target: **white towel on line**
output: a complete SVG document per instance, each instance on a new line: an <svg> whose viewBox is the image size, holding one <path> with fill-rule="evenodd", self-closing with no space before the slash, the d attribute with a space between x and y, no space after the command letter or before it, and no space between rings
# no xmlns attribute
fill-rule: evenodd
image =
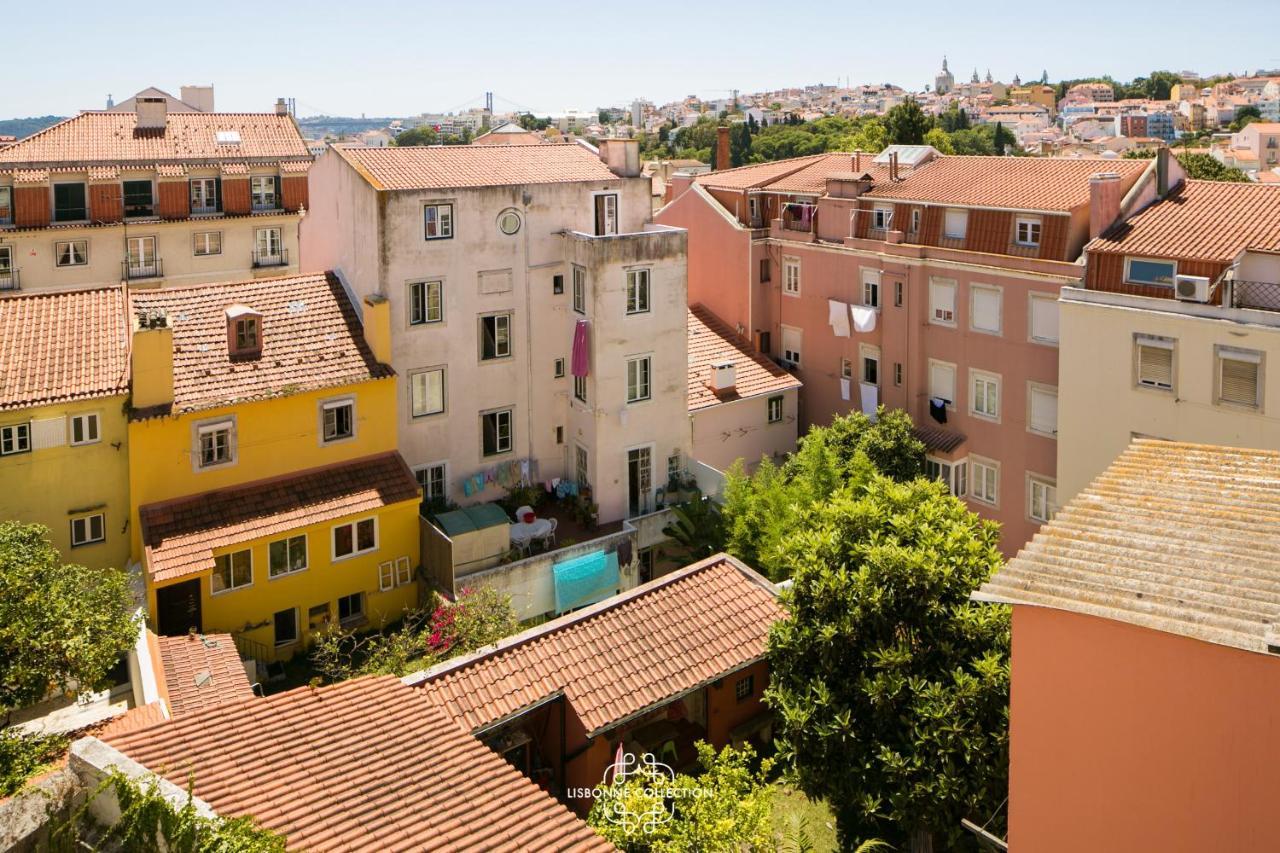
<svg viewBox="0 0 1280 853"><path fill-rule="evenodd" d="M860 383L862 412L874 421L877 417L878 401L878 386L874 384L863 382Z"/></svg>
<svg viewBox="0 0 1280 853"><path fill-rule="evenodd" d="M829 323L833 328L834 334L839 337L850 337L849 317L846 311L846 304L835 300L829 300Z"/></svg>
<svg viewBox="0 0 1280 853"><path fill-rule="evenodd" d="M874 308L863 306L850 306L854 327L857 332L871 332L875 330L876 322L876 312Z"/></svg>
<svg viewBox="0 0 1280 853"><path fill-rule="evenodd" d="M847 378L840 378L841 395L842 399L846 401L850 400L851 390L851 380Z"/></svg>

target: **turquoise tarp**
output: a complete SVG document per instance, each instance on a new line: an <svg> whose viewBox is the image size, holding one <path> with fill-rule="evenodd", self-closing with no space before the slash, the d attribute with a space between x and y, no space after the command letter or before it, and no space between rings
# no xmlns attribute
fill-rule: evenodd
<svg viewBox="0 0 1280 853"><path fill-rule="evenodd" d="M619 586L619 570L617 554L595 551L582 556L561 562L553 565L556 610L558 614L600 601L617 593Z"/></svg>

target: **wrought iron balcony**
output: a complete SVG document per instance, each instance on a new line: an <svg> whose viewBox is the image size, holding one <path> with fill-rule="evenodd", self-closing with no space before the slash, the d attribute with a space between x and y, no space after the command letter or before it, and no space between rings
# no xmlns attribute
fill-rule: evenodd
<svg viewBox="0 0 1280 853"><path fill-rule="evenodd" d="M11 290L20 290L20 279L19 270L15 268L4 270L0 270L0 291Z"/></svg>
<svg viewBox="0 0 1280 853"><path fill-rule="evenodd" d="M254 268L260 268L282 266L287 266L289 262L288 257L288 249L283 247L273 252L266 252L256 249L252 252L252 264Z"/></svg>
<svg viewBox="0 0 1280 853"><path fill-rule="evenodd" d="M155 258L148 261L127 259L122 262L122 275L126 281L157 278L163 277L162 259Z"/></svg>

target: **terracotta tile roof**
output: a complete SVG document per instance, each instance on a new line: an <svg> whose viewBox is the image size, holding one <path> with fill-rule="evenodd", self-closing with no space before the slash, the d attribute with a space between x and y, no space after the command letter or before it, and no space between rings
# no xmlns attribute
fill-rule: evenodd
<svg viewBox="0 0 1280 853"><path fill-rule="evenodd" d="M695 178L695 182L705 187L733 190L740 190L765 186L810 165L823 161L828 155L811 155L711 172L699 175ZM872 155L867 155L865 159L869 163Z"/></svg>
<svg viewBox="0 0 1280 853"><path fill-rule="evenodd" d="M234 159L310 159L310 153L291 117L265 113L168 113L164 133L137 132L135 112L85 112L0 149L0 168L7 164L105 163L139 163L152 164L163 161L180 161ZM233 131L239 134L240 143L218 143L216 133Z"/></svg>
<svg viewBox="0 0 1280 853"><path fill-rule="evenodd" d="M863 196L870 199L888 199L970 207L992 207L1022 210L1069 211L1089 203L1089 176L1102 171L1119 173L1126 187L1132 185L1152 161L1122 160L1084 160L1060 158L971 156L939 156L931 162L907 174L896 184L880 183Z"/></svg>
<svg viewBox="0 0 1280 853"><path fill-rule="evenodd" d="M233 640L230 634L187 635L157 637L160 661L163 669L165 689L171 714L175 716L230 702L253 698L253 690Z"/></svg>
<svg viewBox="0 0 1280 853"><path fill-rule="evenodd" d="M156 583L212 569L214 549L316 523L364 512L420 497L416 479L398 453L390 453L179 499L142 506L139 511L147 567Z"/></svg>
<svg viewBox="0 0 1280 853"><path fill-rule="evenodd" d="M700 304L688 308L688 409L693 411L727 402L762 395L779 393L802 386L800 380L764 356L752 350L737 338L732 329ZM735 367L735 386L733 391L716 393L710 386L711 363L723 359L733 360Z"/></svg>
<svg viewBox="0 0 1280 853"><path fill-rule="evenodd" d="M769 625L784 615L771 585L751 569L722 553L629 591L500 642L496 647L451 661L406 679L448 710L454 718L472 730L494 723L562 691L590 737L643 711L763 658Z"/></svg>
<svg viewBox="0 0 1280 853"><path fill-rule="evenodd" d="M195 794L223 816L251 815L259 825L286 834L289 848L298 850L603 851L614 849L567 809L453 721L419 691L406 686L393 676L358 678L324 688L303 687L264 698L203 710L137 731L105 739L120 752L180 786L192 781Z"/></svg>
<svg viewBox="0 0 1280 853"><path fill-rule="evenodd" d="M1256 184L1187 180L1168 195L1092 241L1086 247L1086 252L1113 252L1135 255L1215 261L1229 264L1242 249L1280 249L1280 187Z"/></svg>
<svg viewBox="0 0 1280 853"><path fill-rule="evenodd" d="M23 294L0 297L0 411L74 400L119 395L128 391L130 338L125 288L118 286L88 290Z"/></svg>
<svg viewBox="0 0 1280 853"><path fill-rule="evenodd" d="M157 164L157 174L161 177L181 177L186 175L186 165L179 163L172 163L168 164Z"/></svg>
<svg viewBox="0 0 1280 853"><path fill-rule="evenodd" d="M163 722L168 719L160 702L156 701L142 706L135 707L111 719L101 728L96 731L95 736L103 740L107 740Z"/></svg>
<svg viewBox="0 0 1280 853"><path fill-rule="evenodd" d="M927 450L931 450L946 453L954 450L966 441L966 435L953 430L932 426L928 424L918 424L912 429L913 434L925 445Z"/></svg>
<svg viewBox="0 0 1280 853"><path fill-rule="evenodd" d="M1040 606L1100 617L1210 642L1263 653L1280 644L1280 498L1280 452L1139 439L1130 445L1111 466L1055 515L1016 556L973 596L979 600Z"/></svg>
<svg viewBox="0 0 1280 853"><path fill-rule="evenodd" d="M366 342L355 310L336 276L319 274L132 292L130 305L135 313L163 312L173 330L173 412L186 412L394 376L393 369L376 361ZM261 356L251 358L229 356L225 310L234 305L246 305L261 314ZM157 413L149 410L136 413L141 418Z"/></svg>
<svg viewBox="0 0 1280 853"><path fill-rule="evenodd" d="M887 166L874 163L870 155L865 155L861 158L860 167L855 173L851 154L841 153L825 155L815 162L789 175L772 182L766 186L770 190L783 193L810 193L820 195L825 194L827 179L834 177L860 177L865 174L870 174L876 183L888 180L889 171Z"/></svg>
<svg viewBox="0 0 1280 853"><path fill-rule="evenodd" d="M439 189L577 182L613 181L618 179L590 148L575 143L550 143L536 146L478 145L369 148L346 145L331 146L377 189L395 190L418 189Z"/></svg>

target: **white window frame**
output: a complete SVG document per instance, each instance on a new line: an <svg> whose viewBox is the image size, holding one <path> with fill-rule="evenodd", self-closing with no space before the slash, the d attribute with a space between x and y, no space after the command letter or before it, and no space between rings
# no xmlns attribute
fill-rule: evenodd
<svg viewBox="0 0 1280 853"><path fill-rule="evenodd" d="M343 596L339 596L336 602L335 613L340 625L349 625L360 621L367 618L365 597L362 591L357 591ZM359 608L358 612L350 614L344 619L341 614L343 601L349 601L354 599L359 602Z"/></svg>
<svg viewBox="0 0 1280 853"><path fill-rule="evenodd" d="M1027 398L1027 414L1026 427L1028 432L1050 438L1057 438L1057 409L1058 387L1029 380ZM1053 396L1054 401L1055 420L1051 431L1038 428L1033 415L1035 407L1034 402L1037 395Z"/></svg>
<svg viewBox="0 0 1280 853"><path fill-rule="evenodd" d="M1265 367L1265 353L1260 351L1215 344L1214 351L1214 405L1241 410L1262 412L1264 407ZM1223 371L1225 360L1255 365L1254 398L1253 403L1228 400L1223 397Z"/></svg>
<svg viewBox="0 0 1280 853"><path fill-rule="evenodd" d="M59 268L88 265L88 240L83 240L55 241L55 266ZM64 247L70 258L68 262L63 262Z"/></svg>
<svg viewBox="0 0 1280 853"><path fill-rule="evenodd" d="M196 215L214 213L217 209L217 178L212 177L190 178L189 187L189 201L192 214Z"/></svg>
<svg viewBox="0 0 1280 853"><path fill-rule="evenodd" d="M1176 280L1178 264L1176 260L1135 256L1124 256L1124 283L1134 285L1167 288L1172 289ZM1132 273L1131 266L1134 261L1141 263L1151 263L1171 266L1171 272L1167 283L1163 282L1136 280L1131 277Z"/></svg>
<svg viewBox="0 0 1280 853"><path fill-rule="evenodd" d="M1055 347L1059 346L1060 330L1058 312L1058 295L1044 293L1028 292L1028 316L1027 336L1029 342ZM1050 310L1054 312L1055 325L1059 330L1056 337L1050 338L1035 336L1035 330L1036 304L1052 303L1053 307L1045 310Z"/></svg>
<svg viewBox="0 0 1280 853"><path fill-rule="evenodd" d="M98 412L75 414L68 419L68 443L72 446L80 446L93 444L101 442L101 419ZM76 440L77 427L82 435L80 440Z"/></svg>
<svg viewBox="0 0 1280 853"><path fill-rule="evenodd" d="M277 177L273 175L258 175L250 177L251 208L256 211L273 210L279 209L280 201L276 192Z"/></svg>
<svg viewBox="0 0 1280 853"><path fill-rule="evenodd" d="M514 445L514 407L505 407L486 411L480 413L481 423L480 446L482 458L491 458L512 452ZM485 419L490 417L495 418L494 423L495 449L491 452L484 452L484 425ZM501 438L501 421L504 414L507 422L507 433L504 447Z"/></svg>
<svg viewBox="0 0 1280 853"><path fill-rule="evenodd" d="M928 393L930 398L937 397L947 401L946 408L952 410L956 409L958 388L958 369L955 363L929 358L928 363ZM935 369L949 370L951 375L951 391L950 398L936 392L933 381Z"/></svg>
<svg viewBox="0 0 1280 853"><path fill-rule="evenodd" d="M453 203L449 202L434 202L423 205L423 228L424 240L430 241L434 240L451 239L454 235ZM436 234L431 233L433 223Z"/></svg>
<svg viewBox="0 0 1280 853"><path fill-rule="evenodd" d="M862 306L871 307L877 311L881 310L881 275L879 270L862 268L861 272L862 286Z"/></svg>
<svg viewBox="0 0 1280 853"><path fill-rule="evenodd" d="M481 315L479 319L479 361L484 362L498 361L511 358L513 353L513 312L506 311ZM493 321L493 356L485 356L484 352L485 338L485 328L488 321ZM505 325L505 337L502 333L502 325Z"/></svg>
<svg viewBox="0 0 1280 853"><path fill-rule="evenodd" d="M784 412L784 401L785 395L772 395L767 400L767 424L779 423L783 420Z"/></svg>
<svg viewBox="0 0 1280 853"><path fill-rule="evenodd" d="M892 205L878 204L873 206L872 211L872 229L877 230L888 230L891 226L893 217L894 209Z"/></svg>
<svg viewBox="0 0 1280 853"><path fill-rule="evenodd" d="M236 464L238 457L236 418L232 416L193 424L193 466L196 471L212 470ZM225 459L204 464L204 436L225 430L227 434L227 455Z"/></svg>
<svg viewBox="0 0 1280 853"><path fill-rule="evenodd" d="M572 309L575 313L585 315L585 310L586 298L585 292L586 288L586 269L575 264L572 268Z"/></svg>
<svg viewBox="0 0 1280 853"><path fill-rule="evenodd" d="M646 401L652 399L653 367L651 354L626 358L626 400L629 405Z"/></svg>
<svg viewBox="0 0 1280 853"><path fill-rule="evenodd" d="M934 278L929 279L929 323L952 328L957 327L957 298L958 284L954 279ZM946 304L948 300L937 298L949 291L949 309Z"/></svg>
<svg viewBox="0 0 1280 853"><path fill-rule="evenodd" d="M782 260L782 291L784 295L792 297L799 297L801 293L801 259L793 256L784 256Z"/></svg>
<svg viewBox="0 0 1280 853"><path fill-rule="evenodd" d="M999 424L1001 419L1002 376L998 374L988 371L971 368L969 372L969 415Z"/></svg>
<svg viewBox="0 0 1280 853"><path fill-rule="evenodd" d="M1041 524L1048 523L1056 513L1057 506L1056 479L1033 473L1027 471L1026 478L1026 505L1025 510L1027 520ZM1044 511L1042 515L1036 513L1037 495L1037 489L1043 493Z"/></svg>
<svg viewBox="0 0 1280 853"><path fill-rule="evenodd" d="M235 551L214 556L215 565L210 574L210 596L216 596L223 595L254 586L254 564L252 548L242 548ZM234 584L235 574L234 558L242 554L248 554L249 577L247 582L240 584ZM213 582L218 573L217 560L223 557L228 559L228 586L220 590L214 590Z"/></svg>
<svg viewBox="0 0 1280 853"><path fill-rule="evenodd" d="M967 491L968 459L948 460L933 456L927 455L925 461L925 476L930 479L936 479L946 484L950 494L958 498L965 498Z"/></svg>
<svg viewBox="0 0 1280 853"><path fill-rule="evenodd" d="M351 441L355 440L357 433L357 423L356 400L353 395L322 401L319 406L320 427L319 431L320 443L325 446ZM344 435L336 435L331 438L328 434L328 413L343 408L350 408L349 420L350 432Z"/></svg>
<svg viewBox="0 0 1280 853"><path fill-rule="evenodd" d="M445 309L443 289L444 281L440 279L427 279L408 283L407 289L408 326L432 325L444 323ZM436 296L435 316L433 317L431 298L433 291ZM420 301L421 307L421 316L416 316L416 310Z"/></svg>
<svg viewBox="0 0 1280 853"><path fill-rule="evenodd" d="M626 315L646 313L651 311L650 271L649 267L626 270Z"/></svg>
<svg viewBox="0 0 1280 853"><path fill-rule="evenodd" d="M32 447L31 425L29 420L17 423L0 425L0 456L13 455L30 452Z"/></svg>
<svg viewBox="0 0 1280 853"><path fill-rule="evenodd" d="M1041 245L1043 223L1041 219L1028 217L1016 217L1015 222L1015 245L1030 248L1037 248Z"/></svg>
<svg viewBox="0 0 1280 853"><path fill-rule="evenodd" d="M864 344L859 347L860 360L859 365L860 382L881 386L881 352L880 347ZM874 364L874 371L868 371L868 363ZM874 377L870 377L870 372L874 372Z"/></svg>
<svg viewBox="0 0 1280 853"><path fill-rule="evenodd" d="M192 237L193 245L192 249L194 257L202 257L222 255L222 231L204 231L193 233Z"/></svg>
<svg viewBox="0 0 1280 853"><path fill-rule="evenodd" d="M797 327L782 325L780 339L780 357L783 364L796 369L801 366L803 355L803 330ZM791 333L792 341L796 346L794 349L788 348L787 343L788 333Z"/></svg>
<svg viewBox="0 0 1280 853"><path fill-rule="evenodd" d="M946 208L943 217L943 238L951 240L964 240L967 235L967 224L970 212L965 208ZM958 224L959 228L953 228L953 218Z"/></svg>
<svg viewBox="0 0 1280 853"><path fill-rule="evenodd" d="M618 190L605 191L592 193L592 204L591 208L592 224L592 233L596 236L612 236L620 233L620 202ZM603 211L603 222L597 224L596 219L596 211L597 205L602 198L604 202Z"/></svg>
<svg viewBox="0 0 1280 853"><path fill-rule="evenodd" d="M985 284L975 283L969 286L969 330L979 333L996 336L1002 336L1003 328L1003 287ZM978 325L980 314L978 307L978 297L983 294L990 294L994 296L995 302L995 328L988 328Z"/></svg>
<svg viewBox="0 0 1280 853"><path fill-rule="evenodd" d="M332 561L337 562L347 560L377 551L379 546L380 538L380 527L378 517L374 515L356 519L332 526L330 530L330 538ZM365 521L373 521L373 546L363 549L359 549L358 526ZM339 555L337 545L337 531L344 528L350 528L352 537L352 550L349 554Z"/></svg>
<svg viewBox="0 0 1280 853"><path fill-rule="evenodd" d="M969 496L972 500L994 507L999 507L1000 475L1000 463L996 460L970 455L969 460L970 467L969 476ZM985 476L986 471L993 472L989 485ZM986 487L991 484L991 490Z"/></svg>
<svg viewBox="0 0 1280 853"><path fill-rule="evenodd" d="M447 367L442 365L410 371L408 375L409 393L409 414L411 420L430 417L447 412L448 395L447 390ZM440 377L440 404L438 409L430 409L419 412L417 408L418 399L417 392L417 378L437 373ZM429 387L424 386L425 390L429 390Z"/></svg>
<svg viewBox="0 0 1280 853"><path fill-rule="evenodd" d="M268 566L268 579L272 580L306 571L309 567L309 559L310 549L307 533L290 535L270 541L267 546ZM272 547L283 542L285 549L286 567L284 571L274 572L272 565ZM292 548L294 541L302 539L303 565L299 568L289 568L292 564Z"/></svg>
<svg viewBox="0 0 1280 853"><path fill-rule="evenodd" d="M449 463L447 459L418 466L414 469L415 477L418 481L423 501L429 501L437 498L447 501L449 496L449 478L448 473ZM428 495L432 477L432 472L438 469L440 473L440 487L441 491L439 495Z"/></svg>
<svg viewBox="0 0 1280 853"><path fill-rule="evenodd" d="M106 540L105 513L95 513L70 519L70 546L75 548L100 543ZM93 529L95 520L97 524L98 530L96 536Z"/></svg>
<svg viewBox="0 0 1280 853"><path fill-rule="evenodd" d="M1159 336L1136 333L1133 340L1133 384L1135 388L1167 394L1176 394L1177 382L1177 343L1176 339ZM1169 353L1169 374L1170 380L1168 385L1143 381L1143 350L1161 350Z"/></svg>

